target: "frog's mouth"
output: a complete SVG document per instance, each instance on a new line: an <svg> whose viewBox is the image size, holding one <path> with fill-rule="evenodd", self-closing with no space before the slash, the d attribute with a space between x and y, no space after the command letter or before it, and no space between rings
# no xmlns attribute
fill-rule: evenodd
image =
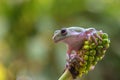
<svg viewBox="0 0 120 80"><path fill-rule="evenodd" d="M51 38L53 39L55 43L62 42L63 42L70 37L72 36L63 36L59 35L55 35Z"/></svg>
<svg viewBox="0 0 120 80"><path fill-rule="evenodd" d="M53 38L52 38L56 44L57 43L62 41L67 37L59 37L53 36Z"/></svg>

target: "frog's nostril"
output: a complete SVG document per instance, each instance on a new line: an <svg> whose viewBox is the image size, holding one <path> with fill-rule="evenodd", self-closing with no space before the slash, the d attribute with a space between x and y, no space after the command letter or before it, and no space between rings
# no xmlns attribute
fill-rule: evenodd
<svg viewBox="0 0 120 80"><path fill-rule="evenodd" d="M60 30L57 30L53 33L56 34L60 32Z"/></svg>

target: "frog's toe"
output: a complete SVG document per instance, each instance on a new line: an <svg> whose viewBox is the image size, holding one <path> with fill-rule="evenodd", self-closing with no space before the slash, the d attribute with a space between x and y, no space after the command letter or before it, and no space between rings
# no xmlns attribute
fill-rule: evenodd
<svg viewBox="0 0 120 80"><path fill-rule="evenodd" d="M97 33L93 33L94 36L102 41L102 39Z"/></svg>
<svg viewBox="0 0 120 80"><path fill-rule="evenodd" d="M98 44L98 43L95 36L93 35L91 35L92 40L94 41L97 46Z"/></svg>

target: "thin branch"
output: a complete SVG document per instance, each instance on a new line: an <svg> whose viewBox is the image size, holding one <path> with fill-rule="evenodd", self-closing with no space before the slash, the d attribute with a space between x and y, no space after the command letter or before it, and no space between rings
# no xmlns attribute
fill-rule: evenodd
<svg viewBox="0 0 120 80"><path fill-rule="evenodd" d="M66 69L64 73L62 75L58 80L73 80L73 79L72 75L68 69Z"/></svg>

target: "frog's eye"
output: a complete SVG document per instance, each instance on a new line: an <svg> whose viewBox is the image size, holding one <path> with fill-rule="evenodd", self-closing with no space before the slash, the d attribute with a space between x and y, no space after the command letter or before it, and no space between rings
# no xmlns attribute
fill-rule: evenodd
<svg viewBox="0 0 120 80"><path fill-rule="evenodd" d="M67 34L67 30L66 29L62 29L61 31L61 35L66 35Z"/></svg>

